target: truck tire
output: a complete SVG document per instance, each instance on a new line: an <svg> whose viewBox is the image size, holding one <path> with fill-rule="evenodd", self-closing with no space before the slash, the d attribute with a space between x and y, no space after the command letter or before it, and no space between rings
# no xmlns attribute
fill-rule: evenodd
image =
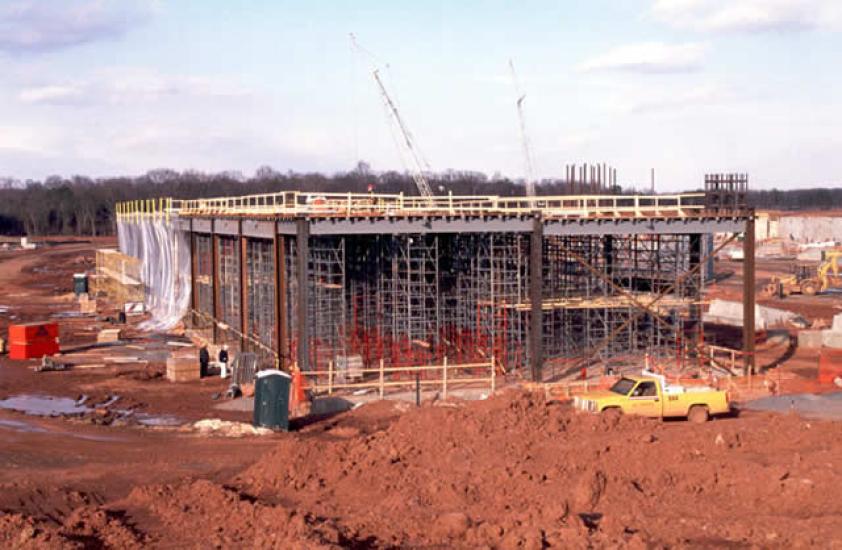
<svg viewBox="0 0 842 550"><path fill-rule="evenodd" d="M817 294L818 288L817 283L811 281L807 281L802 284L802 293L809 296L813 296Z"/></svg>
<svg viewBox="0 0 842 550"><path fill-rule="evenodd" d="M688 420L694 423L701 424L707 422L709 418L709 410L707 406L703 405L695 405L690 407L688 414Z"/></svg>
<svg viewBox="0 0 842 550"><path fill-rule="evenodd" d="M613 419L618 418L623 415L622 409L618 407L606 407L600 411L602 416Z"/></svg>

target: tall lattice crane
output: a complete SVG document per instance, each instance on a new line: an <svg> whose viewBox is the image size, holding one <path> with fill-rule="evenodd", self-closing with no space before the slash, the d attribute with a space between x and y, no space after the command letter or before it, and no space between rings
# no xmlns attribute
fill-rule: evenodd
<svg viewBox="0 0 842 550"><path fill-rule="evenodd" d="M399 111L396 104L388 92L376 64L372 61L373 76L380 93L387 115L397 129L400 134L402 143L411 161L410 172L420 195L424 197L433 197L433 192L424 173L430 171L429 165L420 153L409 129ZM359 45L354 34L350 33L351 46L355 51L365 54L372 60L376 58L372 53ZM396 145L403 161L404 155L401 146L396 139Z"/></svg>
<svg viewBox="0 0 842 550"><path fill-rule="evenodd" d="M424 173L425 168L429 171L429 167L419 154L408 129L395 104L392 100L387 91L379 74L379 70L375 69L373 75L381 93L383 101L388 113L390 113L393 120L400 132L405 146L412 162L412 176L416 184L420 195L424 197L432 197L433 193Z"/></svg>
<svg viewBox="0 0 842 550"><path fill-rule="evenodd" d="M521 93L513 61L510 58L509 65L517 98L516 104L519 121L519 125L522 149L522 153L524 158L524 165L527 196L534 197L536 193L535 186L531 149L526 128L524 109L523 105L526 95Z"/></svg>

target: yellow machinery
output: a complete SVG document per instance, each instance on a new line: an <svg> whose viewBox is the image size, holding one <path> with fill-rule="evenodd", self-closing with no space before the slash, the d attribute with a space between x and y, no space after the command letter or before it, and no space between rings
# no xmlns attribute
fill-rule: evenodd
<svg viewBox="0 0 842 550"><path fill-rule="evenodd" d="M783 277L773 277L770 283L764 287L763 294L770 297L777 296L782 298L797 293L808 295L813 295L827 291L830 287L842 287L842 277L840 277L840 261L842 261L842 250L832 250L823 252L823 258L816 269L810 265L800 264L794 265L794 274Z"/></svg>

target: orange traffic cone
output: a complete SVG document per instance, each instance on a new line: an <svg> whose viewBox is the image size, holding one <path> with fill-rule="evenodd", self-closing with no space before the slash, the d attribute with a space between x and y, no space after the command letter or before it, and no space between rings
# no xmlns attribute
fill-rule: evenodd
<svg viewBox="0 0 842 550"><path fill-rule="evenodd" d="M292 383L290 395L290 413L292 414L298 412L303 404L306 402L305 385L303 374L298 368L294 368L292 372Z"/></svg>

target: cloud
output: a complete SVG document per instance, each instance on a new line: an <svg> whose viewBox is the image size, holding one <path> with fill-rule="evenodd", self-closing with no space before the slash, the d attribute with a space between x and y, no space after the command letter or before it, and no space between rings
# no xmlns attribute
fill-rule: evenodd
<svg viewBox="0 0 842 550"><path fill-rule="evenodd" d="M153 0L63 0L59 2L32 0L13 0L0 7L0 50L10 53L35 53L59 50L92 42L119 38L134 28L145 23L152 16L156 5Z"/></svg>
<svg viewBox="0 0 842 550"><path fill-rule="evenodd" d="M608 70L644 73L663 73L692 71L698 69L708 48L706 44L698 42L670 44L659 42L644 42L619 46L605 53L589 59L580 64L579 69L583 71L604 71Z"/></svg>
<svg viewBox="0 0 842 550"><path fill-rule="evenodd" d="M842 28L842 3L838 0L655 0L651 10L653 17L678 29L715 32L752 32L775 31L795 31L824 28L837 30Z"/></svg>
<svg viewBox="0 0 842 550"><path fill-rule="evenodd" d="M24 88L16 95L21 102L40 105L70 105L135 104L152 102L169 97L241 97L251 94L249 90L230 79L198 76L169 75L148 69L138 68L113 68L100 71L89 77L70 81L39 84Z"/></svg>
<svg viewBox="0 0 842 550"><path fill-rule="evenodd" d="M707 84L694 87L673 93L660 95L660 97L647 94L644 98L627 103L627 111L634 113L641 113L675 111L691 108L695 109L700 107L717 105L740 99L737 95L730 90L714 84Z"/></svg>

